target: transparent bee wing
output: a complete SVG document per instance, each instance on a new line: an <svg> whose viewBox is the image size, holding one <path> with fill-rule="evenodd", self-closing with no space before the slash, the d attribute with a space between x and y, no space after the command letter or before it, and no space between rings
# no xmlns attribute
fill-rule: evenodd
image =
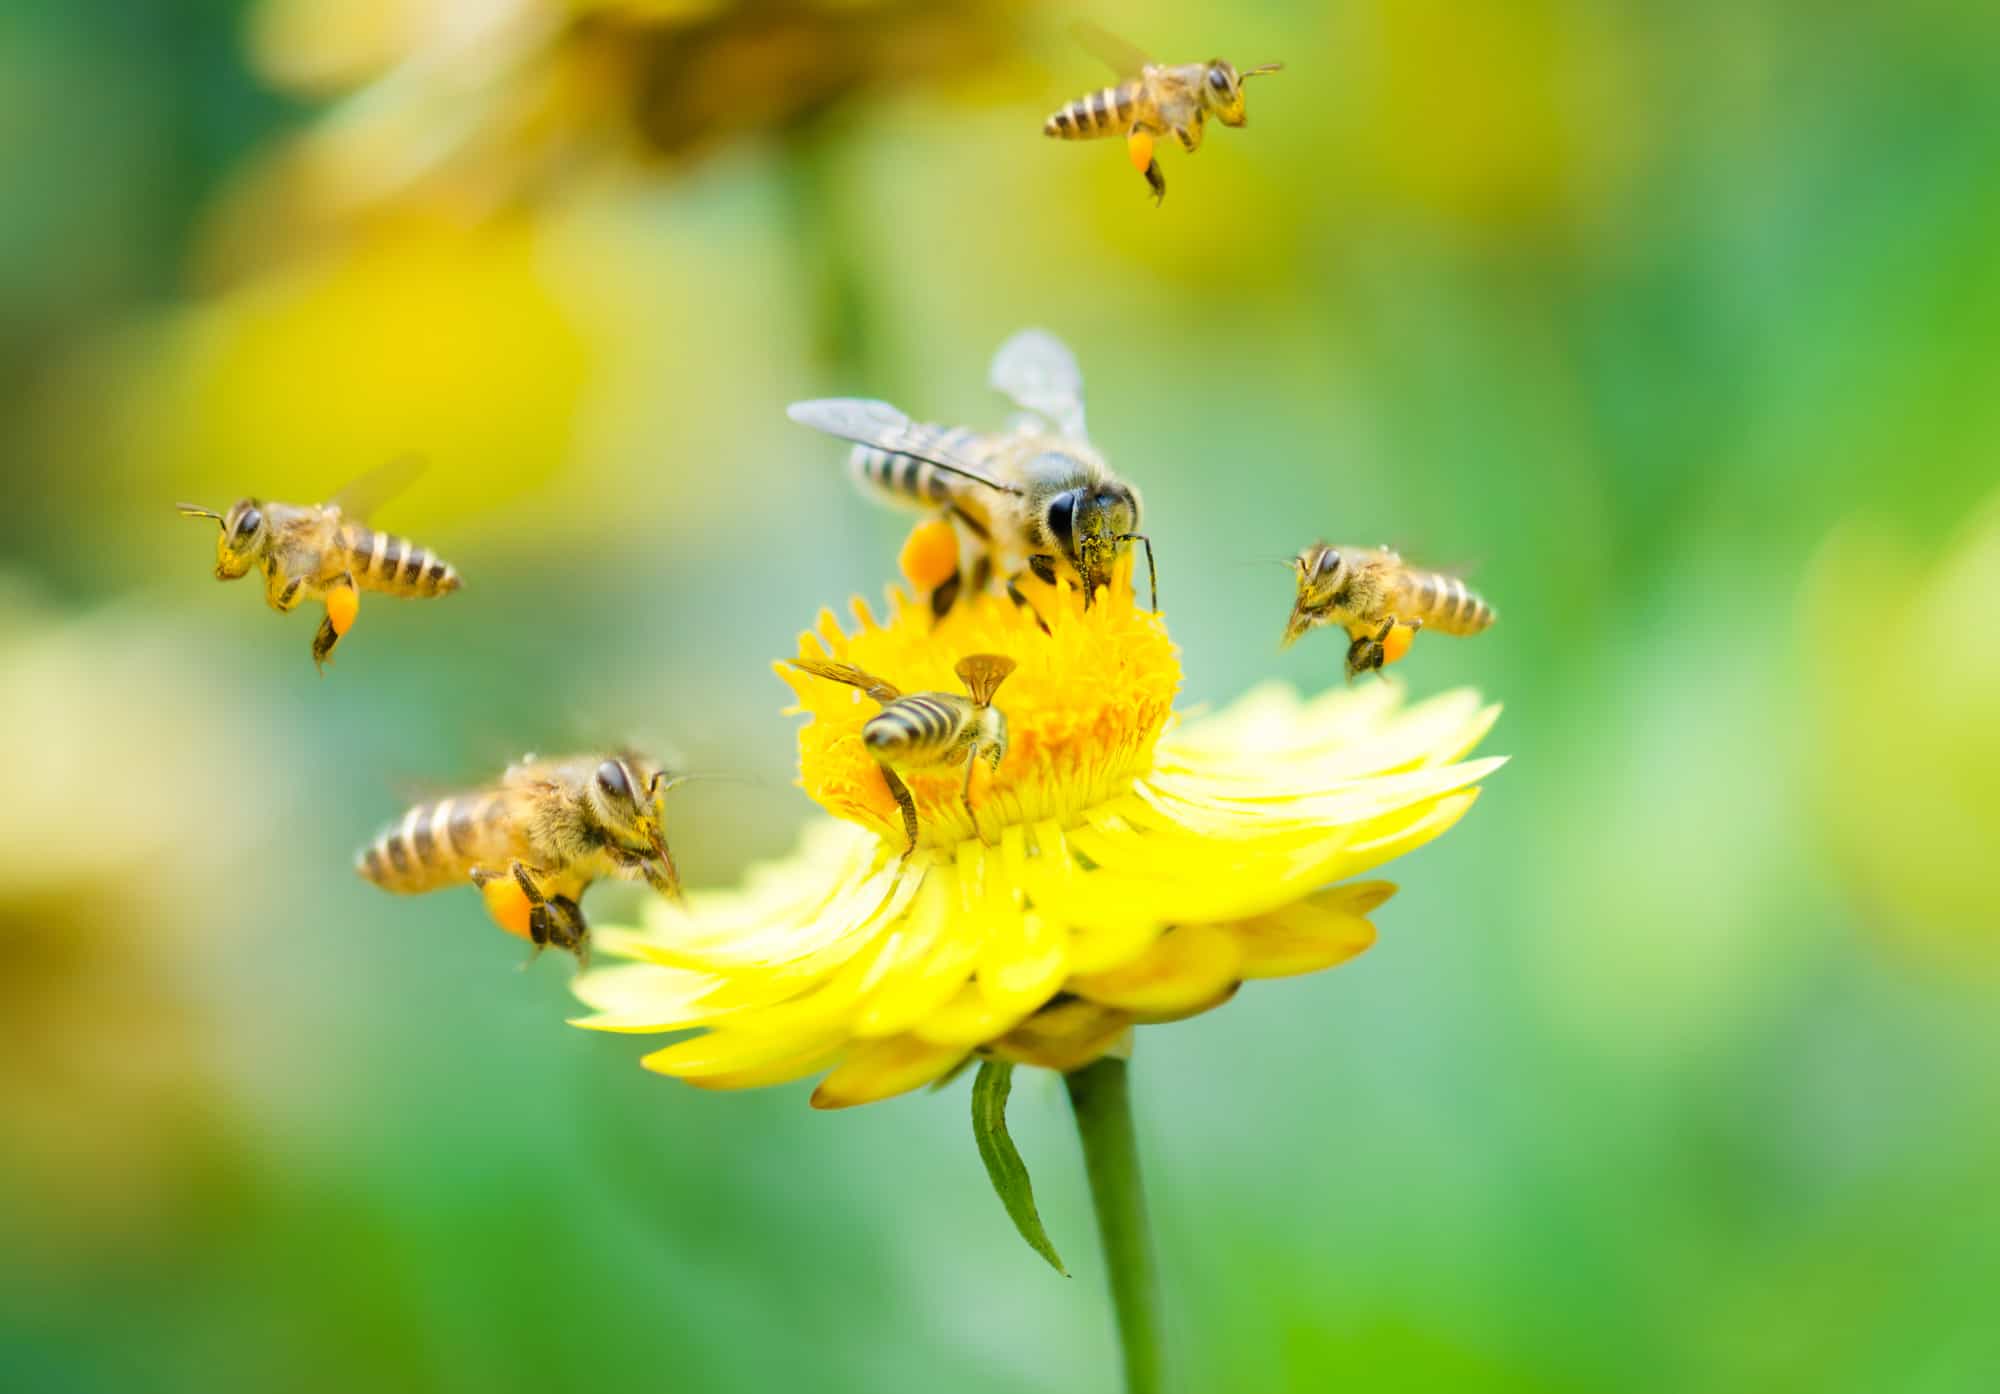
<svg viewBox="0 0 2000 1394"><path fill-rule="evenodd" d="M349 521L365 521L416 480L428 466L423 456L412 454L399 456L351 481L328 499L328 504L338 508Z"/></svg>
<svg viewBox="0 0 2000 1394"><path fill-rule="evenodd" d="M1087 440L1081 371L1073 354L1058 338L1044 330L1031 329L1016 333L1001 346L993 358L989 374L990 385L1026 409L1044 417L1064 435L1078 441Z"/></svg>
<svg viewBox="0 0 2000 1394"><path fill-rule="evenodd" d="M1129 42L1088 21L1078 21L1071 26L1071 33L1084 48L1109 66L1122 77L1135 77L1153 61L1145 52Z"/></svg>
<svg viewBox="0 0 2000 1394"><path fill-rule="evenodd" d="M814 676L859 688L876 701L885 704L895 701L903 695L899 688L852 665L804 657L786 660L792 666Z"/></svg>
<svg viewBox="0 0 2000 1394"><path fill-rule="evenodd" d="M985 487L1012 494L1021 492L977 467L939 452L934 444L913 431L914 424L904 413L885 402L870 399L832 398L796 402L787 407L787 417L800 424L857 444L911 456Z"/></svg>

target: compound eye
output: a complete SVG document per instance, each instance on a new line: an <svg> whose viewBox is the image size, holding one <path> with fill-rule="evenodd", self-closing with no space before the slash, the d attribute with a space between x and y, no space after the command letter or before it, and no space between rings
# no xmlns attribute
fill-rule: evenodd
<svg viewBox="0 0 2000 1394"><path fill-rule="evenodd" d="M1211 68L1208 74L1208 81L1211 87L1220 93L1226 94L1230 87L1229 79L1227 74L1222 68Z"/></svg>
<svg viewBox="0 0 2000 1394"><path fill-rule="evenodd" d="M246 541L257 533L262 525L261 513L256 508L250 508L243 511L239 517L232 534L232 540L239 542Z"/></svg>
<svg viewBox="0 0 2000 1394"><path fill-rule="evenodd" d="M1066 553L1072 548L1074 531L1074 514L1078 495L1074 490L1058 496L1050 505L1047 520L1049 528L1059 544Z"/></svg>
<svg viewBox="0 0 2000 1394"><path fill-rule="evenodd" d="M600 789L612 799L630 802L632 795L631 788L622 763L617 761L606 761L600 765L595 777Z"/></svg>
<svg viewBox="0 0 2000 1394"><path fill-rule="evenodd" d="M1341 559L1340 554L1336 551L1329 549L1321 553L1316 570L1319 577L1323 578L1331 576L1339 567Z"/></svg>

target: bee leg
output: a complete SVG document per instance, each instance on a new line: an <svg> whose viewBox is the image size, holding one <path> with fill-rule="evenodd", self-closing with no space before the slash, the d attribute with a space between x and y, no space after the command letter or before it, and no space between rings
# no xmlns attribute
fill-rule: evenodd
<svg viewBox="0 0 2000 1394"><path fill-rule="evenodd" d="M267 587L267 600L272 607L282 613L288 613L298 605L302 599L303 577L293 577L279 585L281 572L273 568L268 574Z"/></svg>
<svg viewBox="0 0 2000 1394"><path fill-rule="evenodd" d="M970 796L970 788L975 767L979 760L980 752L976 745L968 754L961 791L961 802L970 820L974 837L983 842L983 836L981 832L977 814Z"/></svg>
<svg viewBox="0 0 2000 1394"><path fill-rule="evenodd" d="M1018 586L1018 574L1007 580L1005 590L1009 599L1019 607L1028 610L1044 634L1052 633L1049 626Z"/></svg>
<svg viewBox="0 0 2000 1394"><path fill-rule="evenodd" d="M547 901L549 916L549 943L556 948L567 950L575 956L580 971L588 967L589 955L589 930L578 903L568 896L556 896Z"/></svg>
<svg viewBox="0 0 2000 1394"><path fill-rule="evenodd" d="M1397 623L1396 619L1392 616L1384 619L1371 634L1365 632L1355 637L1349 647L1346 663L1347 679L1351 682L1362 673L1381 670L1385 661L1384 642Z"/></svg>
<svg viewBox="0 0 2000 1394"><path fill-rule="evenodd" d="M917 842L919 824L914 800L907 787L894 770L884 763L880 767L888 789L900 808L908 845L902 855L905 860L914 852Z"/></svg>
<svg viewBox="0 0 2000 1394"><path fill-rule="evenodd" d="M956 569L931 592L930 603L934 622L943 620L949 613L955 603L963 585L963 573Z"/></svg>
<svg viewBox="0 0 2000 1394"><path fill-rule="evenodd" d="M549 903L530 871L523 863L516 861L510 867L511 874L521 889L530 906L528 925L535 956L551 942L552 932Z"/></svg>
<svg viewBox="0 0 2000 1394"><path fill-rule="evenodd" d="M1149 161L1143 173L1147 183L1152 192L1157 207L1162 205L1167 186L1156 158Z"/></svg>
<svg viewBox="0 0 2000 1394"><path fill-rule="evenodd" d="M352 622L356 607L357 591L352 575L345 573L328 588L326 596L327 614L322 619L312 645L312 658L323 676L325 665L346 629ZM345 623L336 624L336 615L344 617Z"/></svg>

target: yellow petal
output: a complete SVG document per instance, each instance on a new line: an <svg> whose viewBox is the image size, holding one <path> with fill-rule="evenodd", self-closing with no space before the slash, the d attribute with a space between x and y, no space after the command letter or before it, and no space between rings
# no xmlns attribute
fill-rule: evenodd
<svg viewBox="0 0 2000 1394"><path fill-rule="evenodd" d="M1307 973L1335 966L1365 951L1376 940L1374 925L1354 909L1357 904L1368 904L1368 898L1355 895L1350 887L1342 887L1229 927L1243 954L1239 971L1244 978L1273 978ZM1373 899L1377 904L1392 888L1382 883L1359 883L1382 894Z"/></svg>
<svg viewBox="0 0 2000 1394"><path fill-rule="evenodd" d="M772 1081L797 1077L810 1071L844 1040L844 1033L829 1030L814 1035L766 1034L717 1029L683 1040L641 1057L641 1065L650 1070L693 1082L751 1072L770 1073Z"/></svg>
<svg viewBox="0 0 2000 1394"><path fill-rule="evenodd" d="M853 1047L841 1065L822 1081L810 1099L814 1108L837 1109L875 1101L912 1090L943 1076L964 1059L968 1052L964 1046L938 1046L910 1036L898 1036Z"/></svg>
<svg viewBox="0 0 2000 1394"><path fill-rule="evenodd" d="M1067 990L1102 1004L1138 1012L1168 1012L1212 1002L1233 987L1244 955L1236 937L1223 929L1205 925L1185 925L1168 932L1140 957L1121 967L1101 974L1071 977Z"/></svg>
<svg viewBox="0 0 2000 1394"><path fill-rule="evenodd" d="M991 1053L1007 1060L1067 1072L1085 1066L1118 1046L1131 1027L1131 1018L1124 1012L1077 998L1045 1009L990 1045Z"/></svg>

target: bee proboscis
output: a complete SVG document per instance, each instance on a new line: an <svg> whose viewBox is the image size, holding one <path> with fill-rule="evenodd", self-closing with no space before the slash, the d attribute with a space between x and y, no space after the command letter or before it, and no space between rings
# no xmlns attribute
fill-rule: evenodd
<svg viewBox="0 0 2000 1394"><path fill-rule="evenodd" d="M960 799L977 835L979 825L970 792L974 768L982 758L996 770L1009 748L1005 714L991 704L996 690L1017 665L1004 655L976 654L961 659L954 670L968 689L965 695L939 691L904 694L899 688L852 665L807 658L788 660L796 668L817 677L857 687L883 708L862 727L862 740L880 767L886 783L901 812L907 837L906 858L917 846L919 827L914 797L896 772L965 765Z"/></svg>
<svg viewBox="0 0 2000 1394"><path fill-rule="evenodd" d="M1341 625L1351 638L1345 665L1350 680L1362 673L1377 670L1407 648L1410 635L1419 629L1459 636L1476 635L1491 626L1497 616L1489 604L1454 575L1411 567L1389 548L1334 548L1321 540L1303 550L1291 563L1297 579L1296 600L1281 642L1286 647L1310 629L1328 625ZM1399 636L1395 632L1399 626L1409 632Z"/></svg>
<svg viewBox="0 0 2000 1394"><path fill-rule="evenodd" d="M530 939L538 951L548 944L575 953L580 963L587 959L588 929L578 902L587 886L604 876L644 880L663 896L678 900L681 884L665 838L664 796L677 782L657 763L632 751L542 759L530 756L509 767L494 784L413 807L358 855L355 868L365 879L391 892L413 894L470 883L480 887L501 926Z"/></svg>
<svg viewBox="0 0 2000 1394"><path fill-rule="evenodd" d="M1023 408L1014 430L994 434L915 422L887 402L853 397L794 402L787 410L793 420L855 444L848 461L857 484L894 505L941 512L960 530L963 556L960 568L931 592L931 606L938 617L950 612L969 575L975 592L998 576L1017 603L1027 604L1018 582L1024 571L1051 585L1062 572L1081 589L1086 609L1133 541L1144 544L1152 579L1151 543L1139 530L1141 507L1138 491L1113 473L1086 436L1081 374L1070 349L1046 331L1022 330L994 354L990 384ZM1157 610L1157 586L1153 577L1152 605Z"/></svg>
<svg viewBox="0 0 2000 1394"><path fill-rule="evenodd" d="M1062 140L1084 140L1115 136L1126 137L1133 164L1142 172L1158 203L1164 199L1165 181L1153 152L1155 139L1171 135L1189 154L1200 148L1207 118L1212 115L1225 126L1240 127L1248 124L1243 83L1248 78L1280 71L1282 63L1265 64L1242 70L1219 58L1203 63L1168 65L1154 63L1141 51L1093 26L1081 23L1074 28L1079 38L1126 80L1069 102L1045 119L1044 135Z"/></svg>
<svg viewBox="0 0 2000 1394"><path fill-rule="evenodd" d="M351 627L358 611L358 591L366 590L404 598L425 598L452 593L460 588L459 572L427 548L365 525L368 514L407 484L422 467L416 460L403 458L370 473L322 504L296 505L245 497L223 514L185 502L176 506L183 515L215 520L219 527L215 576L222 581L241 579L254 569L263 570L267 604L285 614L307 600L320 599L327 609L312 643L312 658L322 672L341 638Z"/></svg>

